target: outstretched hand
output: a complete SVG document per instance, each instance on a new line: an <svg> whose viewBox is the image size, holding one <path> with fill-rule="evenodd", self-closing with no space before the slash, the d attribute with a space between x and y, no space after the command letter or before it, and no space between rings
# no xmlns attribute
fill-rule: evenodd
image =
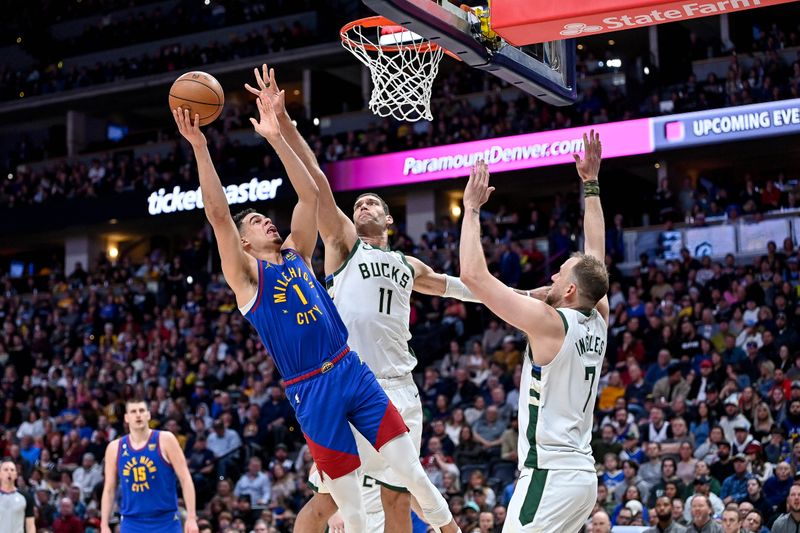
<svg viewBox="0 0 800 533"><path fill-rule="evenodd" d="M274 106L269 98L265 99L258 97L256 102L259 113L259 120L250 117L250 121L253 125L256 132L271 143L281 138L281 132L280 127Z"/></svg>
<svg viewBox="0 0 800 533"><path fill-rule="evenodd" d="M592 129L589 134L583 134L584 149L585 151L583 160L578 154L574 154L574 158L576 162L576 168L580 177L584 182L598 179L599 170L601 163L602 146L599 134Z"/></svg>
<svg viewBox="0 0 800 533"><path fill-rule="evenodd" d="M190 117L190 113L189 109L177 108L172 110L174 119L178 127L179 133L195 148L201 147L206 145L206 139L199 126L199 114L194 114L194 121Z"/></svg>
<svg viewBox="0 0 800 533"><path fill-rule="evenodd" d="M273 68L268 68L266 64L262 64L261 72L258 68L254 68L255 77L258 88L256 88L247 83L245 85L246 90L263 100L268 100L272 103L275 110L275 113L278 118L288 117L285 106L285 92L280 90L278 86Z"/></svg>
<svg viewBox="0 0 800 533"><path fill-rule="evenodd" d="M463 202L466 209L472 209L477 210L488 201L490 195L496 188L489 186L489 174L487 162L479 159L472 167L470 171L470 176L464 192Z"/></svg>

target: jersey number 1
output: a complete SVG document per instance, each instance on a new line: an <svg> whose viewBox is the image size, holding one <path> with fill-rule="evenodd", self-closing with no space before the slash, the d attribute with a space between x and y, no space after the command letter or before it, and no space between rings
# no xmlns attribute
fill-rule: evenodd
<svg viewBox="0 0 800 533"><path fill-rule="evenodd" d="M393 291L390 289L380 288L379 312L389 314L391 313L391 306ZM384 310L384 301L386 302L385 311Z"/></svg>
<svg viewBox="0 0 800 533"><path fill-rule="evenodd" d="M583 412L585 412L592 394L593 387L596 376L596 366L586 366L585 369L585 380L589 380L591 378L589 390L586 401L583 407Z"/></svg>

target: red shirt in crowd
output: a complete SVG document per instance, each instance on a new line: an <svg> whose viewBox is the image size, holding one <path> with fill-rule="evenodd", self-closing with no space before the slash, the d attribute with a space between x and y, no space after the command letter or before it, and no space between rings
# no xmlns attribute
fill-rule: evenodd
<svg viewBox="0 0 800 533"><path fill-rule="evenodd" d="M72 515L68 517L60 517L55 520L52 527L53 533L84 533L84 528L83 521L75 515Z"/></svg>

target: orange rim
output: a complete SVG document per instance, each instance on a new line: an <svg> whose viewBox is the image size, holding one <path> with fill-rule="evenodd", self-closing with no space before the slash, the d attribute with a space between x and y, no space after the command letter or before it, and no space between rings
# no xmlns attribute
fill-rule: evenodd
<svg viewBox="0 0 800 533"><path fill-rule="evenodd" d="M433 52L441 48L446 54L460 61L458 56L438 45L427 40L422 43L405 45L403 44L396 45L376 46L370 43L364 43L356 41L350 38L348 33L356 27L371 28L376 28L386 26L400 26L384 16L372 16L352 21L341 28L340 33L341 40L351 46L364 49L368 51L375 52L381 51L388 52L397 52L405 50L411 50L421 53L428 53Z"/></svg>

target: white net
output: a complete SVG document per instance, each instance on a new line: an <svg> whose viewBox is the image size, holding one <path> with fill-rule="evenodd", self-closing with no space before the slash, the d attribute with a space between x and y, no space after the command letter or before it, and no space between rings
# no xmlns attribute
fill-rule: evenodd
<svg viewBox="0 0 800 533"><path fill-rule="evenodd" d="M401 31L381 35L381 26L374 27L355 25L342 34L343 46L356 56L360 61L370 69L373 86L368 108L375 114L384 117L391 116L399 120L414 121L423 120L432 120L430 105L432 88L443 54L443 49L407 31Z"/></svg>

